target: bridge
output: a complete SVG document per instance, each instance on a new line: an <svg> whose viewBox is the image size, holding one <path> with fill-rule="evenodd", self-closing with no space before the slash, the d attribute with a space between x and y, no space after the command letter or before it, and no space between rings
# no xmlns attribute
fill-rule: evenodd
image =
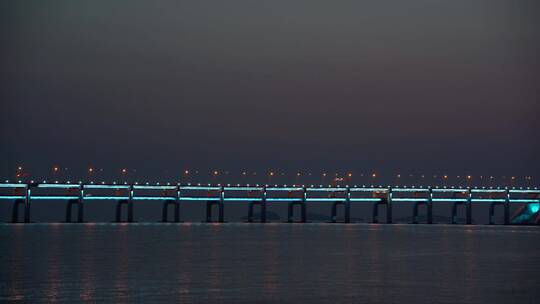
<svg viewBox="0 0 540 304"><path fill-rule="evenodd" d="M188 203L206 203L206 222L213 222L213 206L218 208L217 222L224 222L225 206L232 202L245 202L248 207L248 222L266 223L267 207L285 202L288 206L287 222L294 222L295 207L300 208L300 220L295 222L307 223L307 211L308 203L331 203L331 222L337 222L338 207L342 207L344 215L340 222L351 223L351 204L362 203L372 204L372 223L379 223L379 209L384 208L386 213L386 223L392 223L392 205L406 203L412 205L412 223L419 223L419 208L425 205L425 223L433 224L433 206L441 202L452 203L451 215L451 223L455 225L458 209L465 209L465 224L472 224L472 216L473 206L482 203L489 203L489 223L494 224L493 218L498 207L503 209L504 224L540 224L540 188L494 187L414 187L352 186L278 185L170 184L108 183L57 183L11 183L0 183L0 200L13 202L12 213L12 223L31 223L31 205L37 201L66 201L66 222L84 223L84 205L96 201L116 201L115 222L133 222L134 206L137 201L154 201L162 203L162 222L169 222L169 207L173 208L172 222L181 222L180 210L182 205ZM520 208L510 216L510 206L517 204ZM77 206L77 219L72 221L72 210ZM254 211L256 207L260 208L260 216L255 220ZM23 220L19 219L19 208L23 206ZM127 207L127 217L122 216L123 205Z"/></svg>

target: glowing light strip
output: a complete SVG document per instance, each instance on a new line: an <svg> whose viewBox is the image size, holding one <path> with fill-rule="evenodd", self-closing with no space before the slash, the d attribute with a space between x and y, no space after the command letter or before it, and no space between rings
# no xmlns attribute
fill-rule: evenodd
<svg viewBox="0 0 540 304"><path fill-rule="evenodd" d="M260 198L236 198L230 197L228 198L224 198L224 201L261 201L264 199Z"/></svg>
<svg viewBox="0 0 540 304"><path fill-rule="evenodd" d="M471 189L471 192L476 193L504 193L507 191L504 189Z"/></svg>
<svg viewBox="0 0 540 304"><path fill-rule="evenodd" d="M472 202L506 202L506 199L489 199L491 198L480 199L474 198L476 199L471 199Z"/></svg>
<svg viewBox="0 0 540 304"><path fill-rule="evenodd" d="M0 199L14 200L19 199L24 199L27 197L23 196L0 196Z"/></svg>
<svg viewBox="0 0 540 304"><path fill-rule="evenodd" d="M37 188L60 188L64 189L75 188L80 188L81 186L82 185L74 184L39 184L38 183Z"/></svg>
<svg viewBox="0 0 540 304"><path fill-rule="evenodd" d="M87 200L127 200L130 198L127 196L86 196L82 199Z"/></svg>
<svg viewBox="0 0 540 304"><path fill-rule="evenodd" d="M306 191L311 192L316 192L321 191L334 192L345 191L348 189L346 188L307 188Z"/></svg>
<svg viewBox="0 0 540 304"><path fill-rule="evenodd" d="M377 202L383 200L380 198L350 198L350 201L353 202Z"/></svg>
<svg viewBox="0 0 540 304"><path fill-rule="evenodd" d="M540 199L510 199L510 203L540 203Z"/></svg>
<svg viewBox="0 0 540 304"><path fill-rule="evenodd" d="M395 192L429 192L429 189L423 188L392 188L392 191Z"/></svg>
<svg viewBox="0 0 540 304"><path fill-rule="evenodd" d="M265 190L269 191L303 191L304 188L300 187L270 187Z"/></svg>
<svg viewBox="0 0 540 304"><path fill-rule="evenodd" d="M303 199L301 198L267 198L266 200L268 201L283 202L303 201Z"/></svg>
<svg viewBox="0 0 540 304"><path fill-rule="evenodd" d="M427 198L392 198L392 201L397 201L414 202L425 201L429 201L429 199Z"/></svg>
<svg viewBox="0 0 540 304"><path fill-rule="evenodd" d="M346 201L346 198L307 198L306 201L311 202L329 202L342 201Z"/></svg>
<svg viewBox="0 0 540 304"><path fill-rule="evenodd" d="M133 185L133 189L147 189L152 190L150 189L159 190L176 190L177 187L168 185L166 186L142 185Z"/></svg>
<svg viewBox="0 0 540 304"><path fill-rule="evenodd" d="M31 196L30 199L33 200L74 200L79 199L79 196Z"/></svg>
<svg viewBox="0 0 540 304"><path fill-rule="evenodd" d="M452 188L436 188L431 190L433 191L431 192L468 192L468 189L464 189L460 188L456 189Z"/></svg>
<svg viewBox="0 0 540 304"><path fill-rule="evenodd" d="M11 183L3 183L5 184L0 184L0 188L26 188L27 186L27 184Z"/></svg>
<svg viewBox="0 0 540 304"><path fill-rule="evenodd" d="M224 187L224 190L227 191L262 191L263 189L263 187Z"/></svg>
<svg viewBox="0 0 540 304"><path fill-rule="evenodd" d="M463 199L457 198L433 198L432 201L435 202L468 202L468 199L462 198Z"/></svg>
<svg viewBox="0 0 540 304"><path fill-rule="evenodd" d="M178 197L164 196L159 196L155 197L151 196L135 196L131 199L136 200L176 200L177 198Z"/></svg>
<svg viewBox="0 0 540 304"><path fill-rule="evenodd" d="M218 201L221 199L218 197L182 197L178 199L180 200L187 201Z"/></svg>
<svg viewBox="0 0 540 304"><path fill-rule="evenodd" d="M130 186L128 185L101 185L85 184L84 187L86 189L129 189Z"/></svg>
<svg viewBox="0 0 540 304"><path fill-rule="evenodd" d="M388 188L384 188L380 187L382 188L351 188L350 191L353 192L388 192Z"/></svg>
<svg viewBox="0 0 540 304"><path fill-rule="evenodd" d="M511 193L535 193L540 194L540 190L520 190L512 189L508 191Z"/></svg>
<svg viewBox="0 0 540 304"><path fill-rule="evenodd" d="M183 190L221 190L221 187L207 186L180 186L180 189Z"/></svg>

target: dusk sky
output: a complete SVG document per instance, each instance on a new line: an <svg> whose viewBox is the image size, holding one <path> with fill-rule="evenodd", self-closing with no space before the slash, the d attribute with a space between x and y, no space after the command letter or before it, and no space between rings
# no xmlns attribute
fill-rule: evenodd
<svg viewBox="0 0 540 304"><path fill-rule="evenodd" d="M154 179L172 179L184 170L265 170L315 172L331 171L429 174L511 175L540 177L540 60L540 11L536 1L321 1L307 0L235 1L53 1L2 1L0 5L0 177L13 178L16 166L23 165L35 178L49 175L53 165L71 168L73 176L83 175L89 166L115 172L121 168L136 168L141 175Z"/></svg>

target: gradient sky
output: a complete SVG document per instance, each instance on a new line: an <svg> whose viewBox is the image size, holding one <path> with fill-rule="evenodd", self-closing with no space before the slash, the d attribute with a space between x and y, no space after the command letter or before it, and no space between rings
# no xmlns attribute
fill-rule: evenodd
<svg viewBox="0 0 540 304"><path fill-rule="evenodd" d="M69 168L74 176L84 174L89 165L116 173L121 168L137 168L139 173L156 179L177 177L183 169L242 171L247 170L320 171L349 170L356 172L451 174L540 176L540 99L540 39L539 8L535 1L326 1L304 0L238 1L15 1L0 2L0 156L0 176L11 178L20 163L35 177L47 176L54 164Z"/></svg>

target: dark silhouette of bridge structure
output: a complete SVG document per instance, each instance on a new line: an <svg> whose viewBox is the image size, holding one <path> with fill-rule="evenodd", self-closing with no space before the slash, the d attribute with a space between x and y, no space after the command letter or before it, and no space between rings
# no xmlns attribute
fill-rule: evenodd
<svg viewBox="0 0 540 304"><path fill-rule="evenodd" d="M94 201L116 201L115 222L133 222L134 206L141 201L154 201L162 203L162 222L169 222L169 207L172 207L172 222L181 222L181 205L191 203L206 203L206 222L224 222L225 208L230 202L245 202L248 207L248 222L267 222L267 206L283 203L288 204L287 222L308 222L307 209L309 204L326 202L331 204L331 222L351 223L351 205L360 203L372 205L372 223L379 223L379 210L384 208L386 215L385 223L392 223L392 205L406 203L412 205L412 223L419 223L420 208L425 207L425 223L433 224L433 206L441 202L452 203L451 214L451 223L455 225L458 209L465 209L465 224L472 224L473 206L482 203L489 203L489 223L493 225L496 208L502 208L505 225L525 223L532 224L539 224L540 188L494 187L405 187L316 185L272 185L188 184L90 183L39 183L7 182L0 184L0 200L13 202L11 222L15 223L22 222L31 223L31 207L34 201L66 201L65 222L84 222L84 206ZM519 210L511 216L509 207L514 204L519 204ZM295 206L300 208L300 220L294 221ZM212 212L215 206L218 210L217 220L213 220ZM343 211L342 220L338 221L338 211L341 207ZM255 218L254 208L260 208L259 217ZM76 219L72 219L73 208L77 208ZM127 209L127 215L122 217L123 209ZM18 214L22 206L22 220Z"/></svg>

